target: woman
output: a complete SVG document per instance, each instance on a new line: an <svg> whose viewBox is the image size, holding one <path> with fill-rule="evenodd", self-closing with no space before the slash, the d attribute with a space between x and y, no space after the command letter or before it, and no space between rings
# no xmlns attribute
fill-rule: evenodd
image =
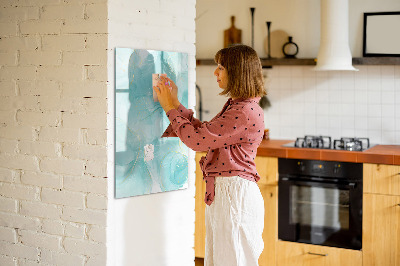
<svg viewBox="0 0 400 266"><path fill-rule="evenodd" d="M256 182L260 179L254 161L258 147L263 138L264 128L263 110L259 107L258 103L261 97L266 94L264 88L261 64L259 58L253 49L244 45L236 45L218 51L215 56L215 61L218 65L214 73L222 90L221 95L225 95L230 97L221 111L209 122L202 122L193 117L193 111L187 109L180 104L177 98L177 87L170 79L161 77L157 87L153 87L164 110L171 123L162 137L170 137L177 136L190 148L196 151L208 151L206 156L199 160L206 186L205 204L206 202L206 242L205 265L213 265L217 266L226 265L233 266L258 265L258 259L263 249L262 233L264 222L264 208L263 199Z"/></svg>

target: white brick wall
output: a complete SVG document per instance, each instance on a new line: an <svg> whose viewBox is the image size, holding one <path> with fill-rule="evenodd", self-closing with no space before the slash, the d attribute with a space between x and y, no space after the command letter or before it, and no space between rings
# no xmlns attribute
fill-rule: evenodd
<svg viewBox="0 0 400 266"><path fill-rule="evenodd" d="M121 222L127 221L125 212L121 212L124 201L114 202L113 187L113 175L112 161L113 145L113 109L107 106L113 102L114 47L119 46L185 52L189 54L189 107L194 106L195 70L195 0L130 1L84 0L75 1L57 0L18 0L1 0L0 8L0 138L0 265L106 265L121 265L115 258L107 259L107 254L115 255L114 250L106 250L106 244L122 250L126 247L146 248L133 238L126 244L114 238L110 240L106 238L107 220L113 222L111 232L118 226L123 234L133 225L128 223L120 227L111 217L116 213ZM128 199L128 212L152 221L153 217L134 207L136 203L168 209L179 206L179 211L170 211L158 219L156 226L163 227L165 220L169 224L167 232L183 245L165 253L165 249L171 246L156 235L152 244L156 243L155 251L161 254L156 256L150 252L144 256L132 256L131 250L124 252L123 261L132 258L139 264L150 258L150 265L160 265L161 261L169 265L190 265L193 261L194 251L187 243L193 243L194 223L194 164L192 160L190 164L189 189L145 198ZM108 12L115 14L111 23L108 19ZM148 235L153 236L153 227L148 227ZM140 230L144 227L140 224L136 224Z"/></svg>
<svg viewBox="0 0 400 266"><path fill-rule="evenodd" d="M60 0L12 0L1 0L0 5L0 192L0 265L106 265L105 236L106 232L107 192L106 166L107 158L106 138L107 92L107 0L95 0L68 1Z"/></svg>

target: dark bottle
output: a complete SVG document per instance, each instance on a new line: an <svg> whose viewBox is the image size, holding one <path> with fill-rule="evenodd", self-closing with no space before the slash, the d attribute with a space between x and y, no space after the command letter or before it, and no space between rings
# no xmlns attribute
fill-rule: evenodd
<svg viewBox="0 0 400 266"><path fill-rule="evenodd" d="M298 45L292 41L292 36L289 36L288 38L288 42L285 43L282 48L282 51L285 56L285 58L296 58L297 52L298 54Z"/></svg>

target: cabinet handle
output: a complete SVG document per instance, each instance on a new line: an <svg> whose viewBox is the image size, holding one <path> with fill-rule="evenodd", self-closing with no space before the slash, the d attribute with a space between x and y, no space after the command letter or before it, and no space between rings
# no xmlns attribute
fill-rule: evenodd
<svg viewBox="0 0 400 266"><path fill-rule="evenodd" d="M397 206L400 206L400 204L397 204Z"/></svg>
<svg viewBox="0 0 400 266"><path fill-rule="evenodd" d="M324 256L328 256L328 254L322 254L318 253L308 252L308 254L313 255Z"/></svg>

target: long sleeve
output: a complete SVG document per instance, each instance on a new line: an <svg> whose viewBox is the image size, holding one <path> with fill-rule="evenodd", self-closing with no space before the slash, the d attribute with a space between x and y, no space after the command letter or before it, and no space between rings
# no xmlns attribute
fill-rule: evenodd
<svg viewBox="0 0 400 266"><path fill-rule="evenodd" d="M198 124L197 120L193 123L188 119L181 115L179 111L175 109L170 110L167 115L171 123L172 128L175 133L182 141L188 147L196 151L204 151L210 149L225 147L236 143L245 142L243 138L245 131L249 129L246 127L248 119L246 113L238 109L231 108L226 110L222 115L211 121Z"/></svg>
<svg viewBox="0 0 400 266"><path fill-rule="evenodd" d="M193 110L185 108L182 104L180 104L177 110L181 116L182 116L190 121L193 125L193 126L197 127L201 125L201 121L193 116L194 113ZM162 136L160 137L177 137L177 136L173 129L171 123L164 132Z"/></svg>

